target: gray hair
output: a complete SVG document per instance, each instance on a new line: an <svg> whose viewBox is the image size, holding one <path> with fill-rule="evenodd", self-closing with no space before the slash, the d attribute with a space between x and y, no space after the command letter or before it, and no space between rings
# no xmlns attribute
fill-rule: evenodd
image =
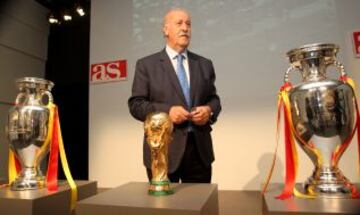
<svg viewBox="0 0 360 215"><path fill-rule="evenodd" d="M190 16L190 14L185 8L177 7L172 7L174 8L170 8L164 16L163 19L162 28L163 26L162 30L164 38L166 37L166 36L163 29L165 26L167 22L167 17L168 19L169 14L175 11L180 11L184 12Z"/></svg>

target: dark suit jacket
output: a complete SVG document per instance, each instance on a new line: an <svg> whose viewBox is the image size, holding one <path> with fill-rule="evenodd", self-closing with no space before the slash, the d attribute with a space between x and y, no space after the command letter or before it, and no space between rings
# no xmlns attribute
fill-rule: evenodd
<svg viewBox="0 0 360 215"><path fill-rule="evenodd" d="M177 76L165 49L159 52L141 59L137 61L132 91L132 95L128 101L130 112L137 120L144 121L147 115L152 112L159 111L169 113L170 107L180 105L186 108L186 102ZM214 160L214 156L211 137L210 133L212 129L210 125L216 121L221 109L220 100L216 92L215 83L215 72L211 61L205 58L188 51L188 58L190 77L190 87L192 106L209 105L213 113L209 122L203 126L198 126L194 125L194 132L199 153L202 160L205 165L210 166ZM187 130L188 123L179 124L174 126L173 139L169 146L169 165L168 169L169 173L174 172L180 165L187 141ZM151 163L150 150L144 138L144 149L143 158L144 164L147 168L151 168Z"/></svg>

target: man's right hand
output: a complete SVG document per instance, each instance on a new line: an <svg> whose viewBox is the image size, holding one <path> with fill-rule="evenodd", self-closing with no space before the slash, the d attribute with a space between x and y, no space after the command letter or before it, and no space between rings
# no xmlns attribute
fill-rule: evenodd
<svg viewBox="0 0 360 215"><path fill-rule="evenodd" d="M191 114L185 109L181 106L172 106L170 109L169 114L170 118L174 124L179 124L183 123L183 122L188 120L191 116Z"/></svg>

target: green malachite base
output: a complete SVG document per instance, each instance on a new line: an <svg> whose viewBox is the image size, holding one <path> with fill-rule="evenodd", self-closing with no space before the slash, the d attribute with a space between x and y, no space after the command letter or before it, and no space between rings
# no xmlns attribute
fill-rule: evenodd
<svg viewBox="0 0 360 215"><path fill-rule="evenodd" d="M164 196L173 194L175 192L172 190L164 190L156 191L150 190L148 191L149 195L158 196Z"/></svg>
<svg viewBox="0 0 360 215"><path fill-rule="evenodd" d="M150 187L148 191L149 196L150 195L157 196L163 196L170 195L174 193L174 191L170 186L170 181L151 181L150 183Z"/></svg>

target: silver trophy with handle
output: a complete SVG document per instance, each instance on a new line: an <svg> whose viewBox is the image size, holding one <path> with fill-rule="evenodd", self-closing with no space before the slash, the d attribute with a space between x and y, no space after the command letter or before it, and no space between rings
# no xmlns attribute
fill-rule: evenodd
<svg viewBox="0 0 360 215"><path fill-rule="evenodd" d="M49 151L49 144L45 146L46 138L48 137L49 129L49 123L50 111L48 107L49 103L53 101L51 90L54 85L52 82L44 79L32 77L24 77L16 81L19 92L16 98L15 106L9 110L7 128L7 136L9 141L9 145L15 156L19 161L21 166L21 170L16 179L11 184L11 190L24 190L39 189L45 187L45 178L40 169L40 163Z"/></svg>
<svg viewBox="0 0 360 215"><path fill-rule="evenodd" d="M342 77L346 77L343 65L335 58L340 48L334 44L310 44L288 51L287 56L291 64L285 75L285 82L289 82L289 73L295 71L299 71L302 78L302 82L292 88L289 92L289 96L292 124L296 139L300 146L311 159L315 167L313 174L309 177L304 186L306 193L317 197L334 198L351 198L351 184L348 179L344 176L338 166L339 161L352 139L355 127L355 101L354 92L351 86L347 83L339 79L331 79L327 77L327 71L330 66L336 68Z"/></svg>

